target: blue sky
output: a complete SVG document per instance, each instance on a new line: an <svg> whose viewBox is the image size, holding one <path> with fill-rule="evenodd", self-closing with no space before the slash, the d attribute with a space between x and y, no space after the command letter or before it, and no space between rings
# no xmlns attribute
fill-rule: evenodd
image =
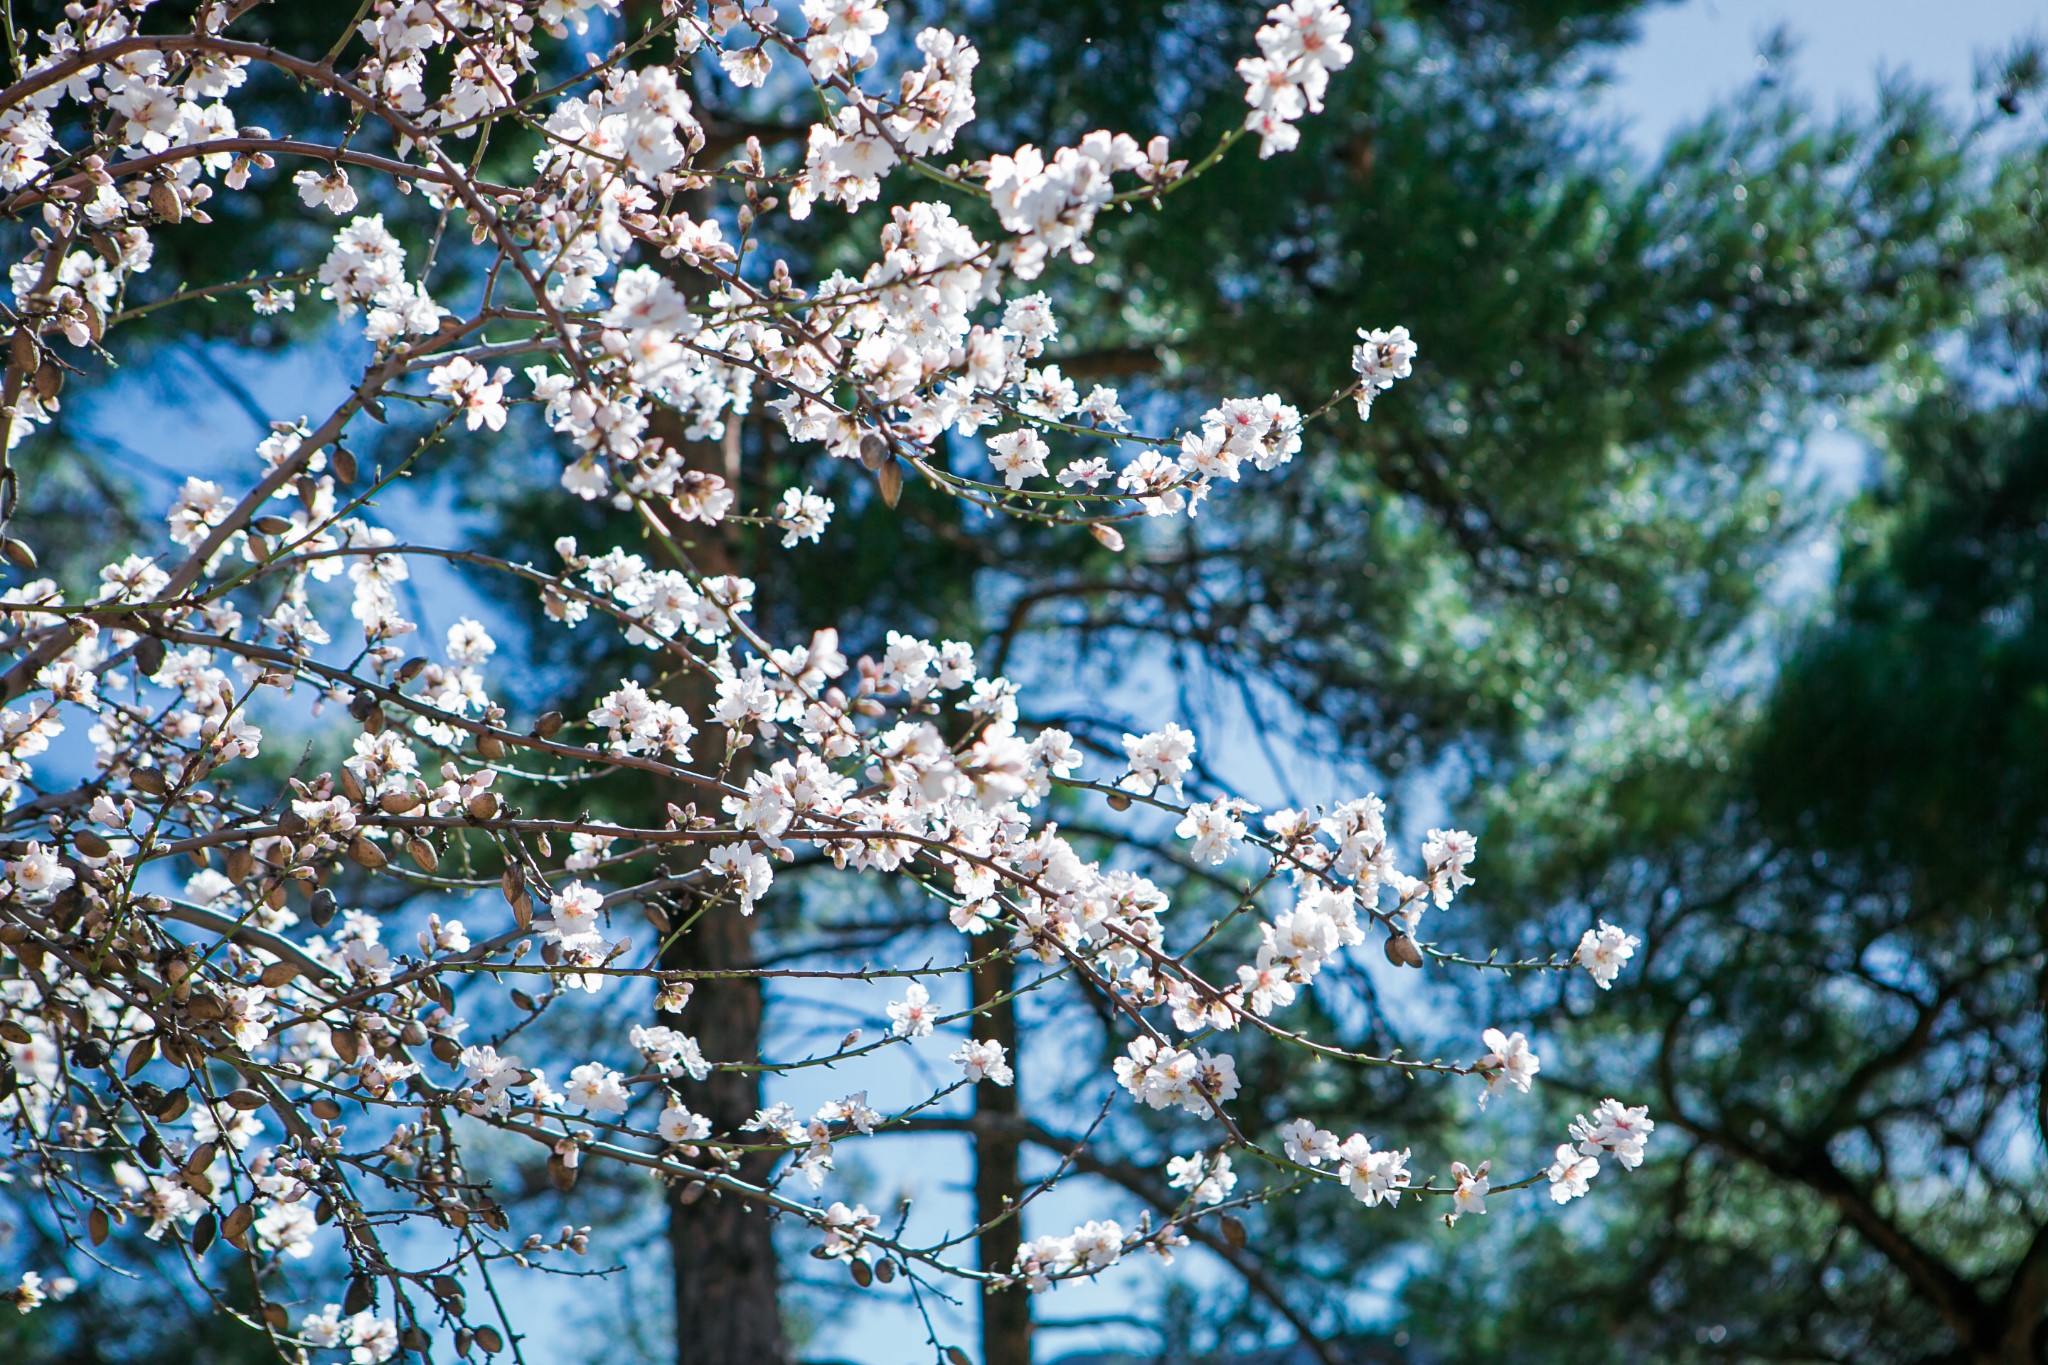
<svg viewBox="0 0 2048 1365"><path fill-rule="evenodd" d="M1613 64L1616 79L1606 102L1631 122L1636 143L1648 151L1669 132L1754 76L1759 38L1782 24L1800 43L1791 78L1826 100L1867 102L1881 75L1904 73L1967 98L1980 57L1998 52L2026 33L2048 36L2048 9L2038 0L1689 0L1652 11L1642 22L1639 42L1617 54Z"/></svg>

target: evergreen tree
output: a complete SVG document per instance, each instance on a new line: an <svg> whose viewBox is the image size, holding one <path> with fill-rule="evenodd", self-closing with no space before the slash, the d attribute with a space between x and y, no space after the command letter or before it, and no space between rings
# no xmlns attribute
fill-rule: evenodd
<svg viewBox="0 0 2048 1365"><path fill-rule="evenodd" d="M1443 1358L1556 1360L1791 1360L2022 1365L2048 1353L2048 1134L2043 1117L2044 859L2048 859L2048 614L2048 405L2042 390L2042 159L2023 141L1951 234L1987 253L1981 309L1952 344L1950 363L1875 431L1881 463L1840 522L1841 571L1822 613L1790 634L1761 685L1695 684L1615 721L1605 753L1579 752L1577 772L1507 797L1495 837L1550 851L1493 902L1505 916L1549 909L1552 926L1630 914L1646 922L1639 987L1601 1000L1619 1010L1553 1014L1578 1052L1631 1068L1658 1121L1655 1159L1626 1179L1630 1216L1603 1224L1521 1222L1459 1248L1438 1274L1417 1276L1408 1306L1413 1333L1443 1344ZM1599 1098L1565 1076L1558 1082L1580 1106Z"/></svg>

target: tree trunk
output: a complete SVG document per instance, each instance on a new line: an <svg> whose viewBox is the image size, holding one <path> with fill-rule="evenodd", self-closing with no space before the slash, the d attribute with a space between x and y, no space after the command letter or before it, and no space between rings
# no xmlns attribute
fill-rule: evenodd
<svg viewBox="0 0 2048 1365"><path fill-rule="evenodd" d="M985 1228L978 1240L979 1265L986 1272L1009 1273L1022 1239L1021 1217L1011 1212L1023 1195L1019 1142L1012 1120L1018 1115L1022 1060L1017 1051L1017 1020L1014 1000L1005 998L1015 985L1014 960L1005 954L999 936L992 932L979 939L972 974L974 1005L982 1011L975 1016L975 1037L1002 1043L1018 1076L1011 1087L1000 1087L985 1079L974 1090L977 1118L989 1121L976 1124L974 1189L977 1223ZM981 1300L982 1365L1032 1365L1031 1294L1021 1286L984 1291Z"/></svg>
<svg viewBox="0 0 2048 1365"><path fill-rule="evenodd" d="M780 1272L768 1213L733 1196L682 1188L669 1195L667 1230L672 1266L677 1365L790 1365L794 1358L786 1338L779 1303ZM696 980L693 998L681 1015L660 1021L694 1037L710 1062L754 1062L761 1053L763 996L757 977L713 977ZM755 965L752 924L730 901L701 915L662 955L664 970L728 972ZM715 1135L730 1136L762 1106L761 1072L714 1070L704 1083L680 1079L674 1089L683 1104L709 1120ZM741 435L737 418L730 421L723 444L684 441L681 422L664 409L649 428L683 454L690 467L717 473L737 487ZM733 546L715 529L694 537L694 567L709 577L734 572ZM715 699L702 677L692 674L670 682L667 697L702 722ZM693 745L699 757L723 752L724 732L707 724ZM741 1177L758 1183L769 1175L776 1158L757 1155L741 1162ZM675 791L667 797L680 802L701 799L702 793ZM743 762L735 765L735 776L744 779Z"/></svg>
<svg viewBox="0 0 2048 1365"><path fill-rule="evenodd" d="M677 1365L785 1365L793 1360L779 1312L779 1270L769 1218L732 1196L682 1188L669 1196L668 1239L672 1256ZM707 1057L715 1061L751 1059L758 1055L762 1013L759 982L744 977L700 980L685 1013L662 1021L697 1037ZM728 904L704 915L664 954L663 967L684 970L741 968L753 962L750 923ZM716 1133L729 1134L761 1107L760 1072L715 1070L705 1082L680 1081L676 1091L684 1104L709 1119ZM741 1175L757 1180L767 1173L763 1162L743 1163Z"/></svg>

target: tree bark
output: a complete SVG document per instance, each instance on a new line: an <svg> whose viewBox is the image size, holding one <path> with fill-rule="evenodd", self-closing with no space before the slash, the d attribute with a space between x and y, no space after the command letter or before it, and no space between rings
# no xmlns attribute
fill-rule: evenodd
<svg viewBox="0 0 2048 1365"><path fill-rule="evenodd" d="M780 1273L770 1223L764 1212L735 1198L684 1188L669 1194L668 1216L678 1365L788 1365L793 1359L779 1312ZM663 1017L663 1023L695 1035L709 1060L748 1060L758 1055L763 1003L757 980L745 978L699 980L691 1003L680 1017ZM751 923L728 904L706 914L663 955L665 969L729 969L752 964ZM731 1133L761 1106L760 1072L714 1070L705 1082L680 1081L676 1088L683 1103L709 1119L716 1133ZM743 1164L742 1175L755 1180L767 1173L760 1162Z"/></svg>
<svg viewBox="0 0 2048 1365"><path fill-rule="evenodd" d="M992 932L978 939L972 974L976 1038L1002 1043L1018 1076L1008 1088L983 1079L974 1089L977 1118L990 1120L974 1126L976 1223L984 1228L978 1240L978 1261L982 1270L1006 1274L1013 1268L1022 1237L1021 1218L1012 1212L1024 1192L1020 1166L1021 1144L1014 1120L1018 1117L1022 1060L1017 1051L1017 1020L1014 1000L1006 998L1015 985L1014 960L1005 954L999 936ZM984 1290L981 1300L982 1365L1032 1365L1031 1295L1021 1286Z"/></svg>
<svg viewBox="0 0 2048 1365"><path fill-rule="evenodd" d="M671 1255L677 1365L791 1365L794 1359L780 1315L780 1269L767 1212L735 1198L683 1187L669 1194L667 1238ZM750 977L698 978L691 1002L681 1014L660 1021L696 1038L709 1062L752 1062L760 1056L764 1002L760 980ZM708 972L743 970L755 964L752 922L728 902L704 913L662 954L665 970ZM715 1069L703 1083L680 1079L673 1088L683 1104L709 1120L715 1135L731 1135L762 1106L761 1072ZM741 429L733 418L724 443L686 442L680 421L663 409L649 428L683 454L690 467L718 474L737 486ZM694 566L709 577L734 572L734 548L721 531L707 530L693 539ZM692 674L668 685L669 698L700 720L709 715L714 696L702 678ZM693 745L700 756L723 752L724 732L707 724ZM742 1162L739 1174L752 1182L766 1179L776 1159L757 1155ZM700 795L676 791L668 798L685 803Z"/></svg>

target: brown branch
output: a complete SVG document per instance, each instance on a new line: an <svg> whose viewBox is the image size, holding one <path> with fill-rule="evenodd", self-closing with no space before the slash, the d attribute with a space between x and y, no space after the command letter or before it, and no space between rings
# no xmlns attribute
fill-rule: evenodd
<svg viewBox="0 0 2048 1365"><path fill-rule="evenodd" d="M991 1133L1005 1135L1060 1153L1078 1170L1107 1179L1139 1197L1163 1215L1172 1216L1183 1204L1148 1174L1132 1163L1093 1156L1084 1142L1054 1132L1029 1119L980 1113L970 1117L935 1117L911 1119L892 1126L894 1132L962 1132L978 1137ZM1232 1246L1222 1234L1192 1221L1178 1224L1192 1240L1218 1256L1238 1274L1249 1290L1281 1316L1323 1365L1343 1365L1333 1347L1287 1299L1254 1257Z"/></svg>
<svg viewBox="0 0 2048 1365"><path fill-rule="evenodd" d="M453 184L456 177L442 170L363 152L289 139L234 137L187 144L107 166L103 173L116 179L142 174L179 161L216 154L247 152L293 155L333 163L342 163L441 184ZM87 184L95 177L81 172L37 190L26 190L0 204L0 215L12 215L55 198L67 197L60 192ZM484 182L471 182L490 194L517 194L517 190Z"/></svg>

